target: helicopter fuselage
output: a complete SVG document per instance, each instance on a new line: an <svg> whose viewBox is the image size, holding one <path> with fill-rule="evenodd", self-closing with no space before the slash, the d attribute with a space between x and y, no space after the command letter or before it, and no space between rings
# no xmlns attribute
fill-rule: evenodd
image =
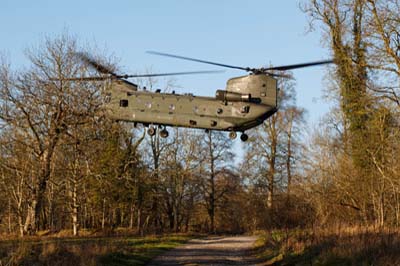
<svg viewBox="0 0 400 266"><path fill-rule="evenodd" d="M195 96L191 94L186 94L182 95L173 93L167 93L143 91L138 91L136 85L122 80L113 80L106 96L106 109L108 114L112 119L152 125L174 126L229 131L238 131L242 132L258 125L277 111L277 89L276 80L270 76L253 74L228 80L226 90L218 90L215 97L211 97Z"/></svg>

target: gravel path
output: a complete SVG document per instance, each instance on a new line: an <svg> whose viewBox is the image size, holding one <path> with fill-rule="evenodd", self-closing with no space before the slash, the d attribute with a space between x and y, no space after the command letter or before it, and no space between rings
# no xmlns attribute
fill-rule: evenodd
<svg viewBox="0 0 400 266"><path fill-rule="evenodd" d="M213 266L236 265L256 265L248 252L252 247L257 237L247 236L236 236L234 237L211 237L203 239L195 239L190 241L184 245L167 252L156 258L147 265L150 266L161 266L184 265L189 266L208 265Z"/></svg>

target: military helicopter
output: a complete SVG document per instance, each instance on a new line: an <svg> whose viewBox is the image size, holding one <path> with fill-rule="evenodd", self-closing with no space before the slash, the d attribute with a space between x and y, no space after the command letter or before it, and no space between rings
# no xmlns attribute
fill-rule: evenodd
<svg viewBox="0 0 400 266"><path fill-rule="evenodd" d="M164 139L169 136L166 126L171 126L227 131L231 140L237 138L237 132L241 132L240 140L245 141L249 140L245 131L261 124L278 110L277 99L277 77L289 78L290 76L276 72L306 67L333 63L332 59L328 60L297 64L264 68L252 68L229 65L171 54L149 51L146 53L186 60L223 67L243 70L249 73L248 75L228 79L225 90L217 90L215 97L194 96L193 94L187 94L163 93L159 90L152 92L138 89L138 85L126 80L130 78L213 73L217 71L203 71L134 75L118 75L105 66L97 62L86 54L81 53L77 54L82 60L104 75L103 76L70 78L67 80L87 81L110 80L110 85L105 95L105 110L109 117L116 120L143 124L148 127L147 132L150 136L156 135L156 126L160 127L159 135Z"/></svg>

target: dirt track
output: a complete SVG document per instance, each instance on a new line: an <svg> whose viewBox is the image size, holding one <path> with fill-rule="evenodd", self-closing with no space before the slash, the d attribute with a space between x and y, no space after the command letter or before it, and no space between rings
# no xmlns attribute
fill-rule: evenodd
<svg viewBox="0 0 400 266"><path fill-rule="evenodd" d="M191 240L186 244L163 254L149 263L148 266L161 266L184 265L188 266L207 265L213 266L236 265L255 265L252 257L248 254L256 239L256 237L242 236L236 236L234 237L211 237L204 239L199 239Z"/></svg>

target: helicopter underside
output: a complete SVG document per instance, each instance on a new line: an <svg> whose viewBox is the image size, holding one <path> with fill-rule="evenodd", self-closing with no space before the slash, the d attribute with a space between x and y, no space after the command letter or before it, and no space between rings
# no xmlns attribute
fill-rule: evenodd
<svg viewBox="0 0 400 266"><path fill-rule="evenodd" d="M138 119L122 119L119 117L112 117L116 120L121 121L132 122L149 126L151 125L168 127L181 127L199 129L203 129L225 131L234 131L243 132L247 130L257 126L263 123L263 121L277 111L272 111L267 113L264 117L251 121L241 119L221 118L215 119L215 117L203 117L194 120L192 116L190 117L191 119L184 115L175 115L174 119L170 119L171 117L160 115L154 116L153 119L144 120ZM219 124L219 126L210 126L211 123ZM185 121L190 121L186 124ZM181 122L177 121L181 120Z"/></svg>
<svg viewBox="0 0 400 266"><path fill-rule="evenodd" d="M261 124L263 121L276 112L277 109L273 106L249 102L232 102L222 101L209 97L198 97L191 95L182 95L162 93L152 93L139 91L127 93L114 91L110 96L109 101L106 106L110 117L116 120L140 123L147 125L155 125L172 126L213 130L232 131L244 132L244 131Z"/></svg>

